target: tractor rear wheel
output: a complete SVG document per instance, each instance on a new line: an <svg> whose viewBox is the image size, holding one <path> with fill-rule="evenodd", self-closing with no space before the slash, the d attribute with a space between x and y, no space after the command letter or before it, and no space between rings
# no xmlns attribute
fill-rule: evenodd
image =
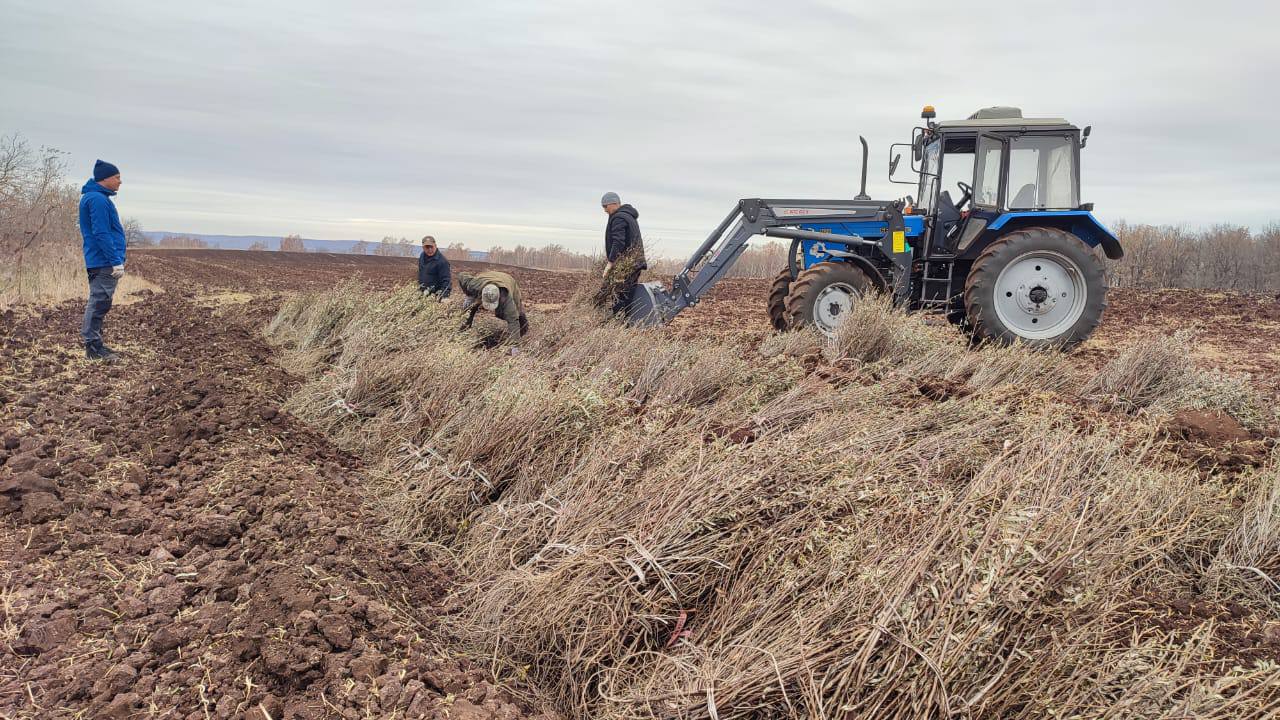
<svg viewBox="0 0 1280 720"><path fill-rule="evenodd" d="M792 281L790 268L783 268L774 278L771 285L767 303L769 318L774 329L780 332L786 331L790 326L786 310L786 301Z"/></svg>
<svg viewBox="0 0 1280 720"><path fill-rule="evenodd" d="M813 326L829 337L834 336L839 325L862 297L873 291L876 287L869 276L858 266L844 262L823 262L815 265L801 272L792 283L785 303L790 327Z"/></svg>
<svg viewBox="0 0 1280 720"><path fill-rule="evenodd" d="M966 278L964 298L967 322L976 339L1003 343L1024 342L1032 346L1065 348L1086 340L1098 326L1106 306L1105 294L1106 286L1101 263L1085 243L1069 232L1050 227L1030 227L1009 233L995 241L979 255Z"/></svg>

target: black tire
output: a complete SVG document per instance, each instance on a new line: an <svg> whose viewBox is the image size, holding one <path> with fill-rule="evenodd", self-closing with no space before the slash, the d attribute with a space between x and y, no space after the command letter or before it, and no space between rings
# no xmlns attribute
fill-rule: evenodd
<svg viewBox="0 0 1280 720"><path fill-rule="evenodd" d="M966 279L964 298L967 325L976 339L1007 344L1020 341L1035 347L1067 348L1086 340L1099 324L1106 307L1106 285L1101 262L1084 242L1070 232L1048 227L1030 227L1008 233L987 247L974 262Z"/></svg>
<svg viewBox="0 0 1280 720"><path fill-rule="evenodd" d="M786 303L787 316L791 327L813 326L828 336L833 336L841 315L851 307L851 302L875 290L876 286L866 272L856 265L844 262L823 262L815 265L799 273L796 279L792 282ZM850 290L853 297L849 298Z"/></svg>
<svg viewBox="0 0 1280 720"><path fill-rule="evenodd" d="M786 309L786 300L789 293L792 280L789 268L783 268L772 281L767 301L767 305L770 321L775 330L783 332L789 329L790 325Z"/></svg>

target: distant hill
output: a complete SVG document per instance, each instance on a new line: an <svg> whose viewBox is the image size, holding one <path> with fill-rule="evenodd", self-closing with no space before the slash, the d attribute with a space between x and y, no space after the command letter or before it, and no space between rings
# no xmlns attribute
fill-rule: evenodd
<svg viewBox="0 0 1280 720"><path fill-rule="evenodd" d="M179 236L195 238L204 241L213 249L225 249L248 250L254 243L262 242L268 250L278 250L281 238L277 236L243 235L214 235L193 233L162 231L145 231L144 234L155 243L167 236ZM303 238L304 246L310 251L349 254L359 240L324 240Z"/></svg>

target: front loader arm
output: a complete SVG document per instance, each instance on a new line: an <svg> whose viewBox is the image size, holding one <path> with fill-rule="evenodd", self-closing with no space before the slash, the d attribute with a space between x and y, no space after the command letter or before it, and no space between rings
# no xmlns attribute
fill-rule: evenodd
<svg viewBox="0 0 1280 720"><path fill-rule="evenodd" d="M896 203L856 200L768 200L743 198L690 257L683 268L673 279L671 289L667 290L658 283L647 283L638 289L638 298L632 302L631 315L633 322L641 324L667 323L686 308L694 305L724 277L743 253L752 237L760 234L780 238L836 241L842 243L888 247L887 242L893 230L902 231L901 213ZM853 235L834 235L803 230L794 226L819 222L863 221L888 219L891 230L884 240L872 240ZM892 256L895 263L904 262L909 272L910 253Z"/></svg>

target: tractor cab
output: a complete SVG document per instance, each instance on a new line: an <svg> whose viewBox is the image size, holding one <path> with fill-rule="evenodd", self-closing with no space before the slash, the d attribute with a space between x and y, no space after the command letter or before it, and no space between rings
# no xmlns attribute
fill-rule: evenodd
<svg viewBox="0 0 1280 720"><path fill-rule="evenodd" d="M926 216L925 254L929 257L958 257L974 246L972 242L1001 217L1011 213L1088 212L1080 203L1079 152L1083 133L1075 126L1061 118L1023 118L1019 108L996 107L978 111L965 120L933 122L933 108L927 107L922 115L927 125L915 129L911 145L912 169L918 173L916 211Z"/></svg>

